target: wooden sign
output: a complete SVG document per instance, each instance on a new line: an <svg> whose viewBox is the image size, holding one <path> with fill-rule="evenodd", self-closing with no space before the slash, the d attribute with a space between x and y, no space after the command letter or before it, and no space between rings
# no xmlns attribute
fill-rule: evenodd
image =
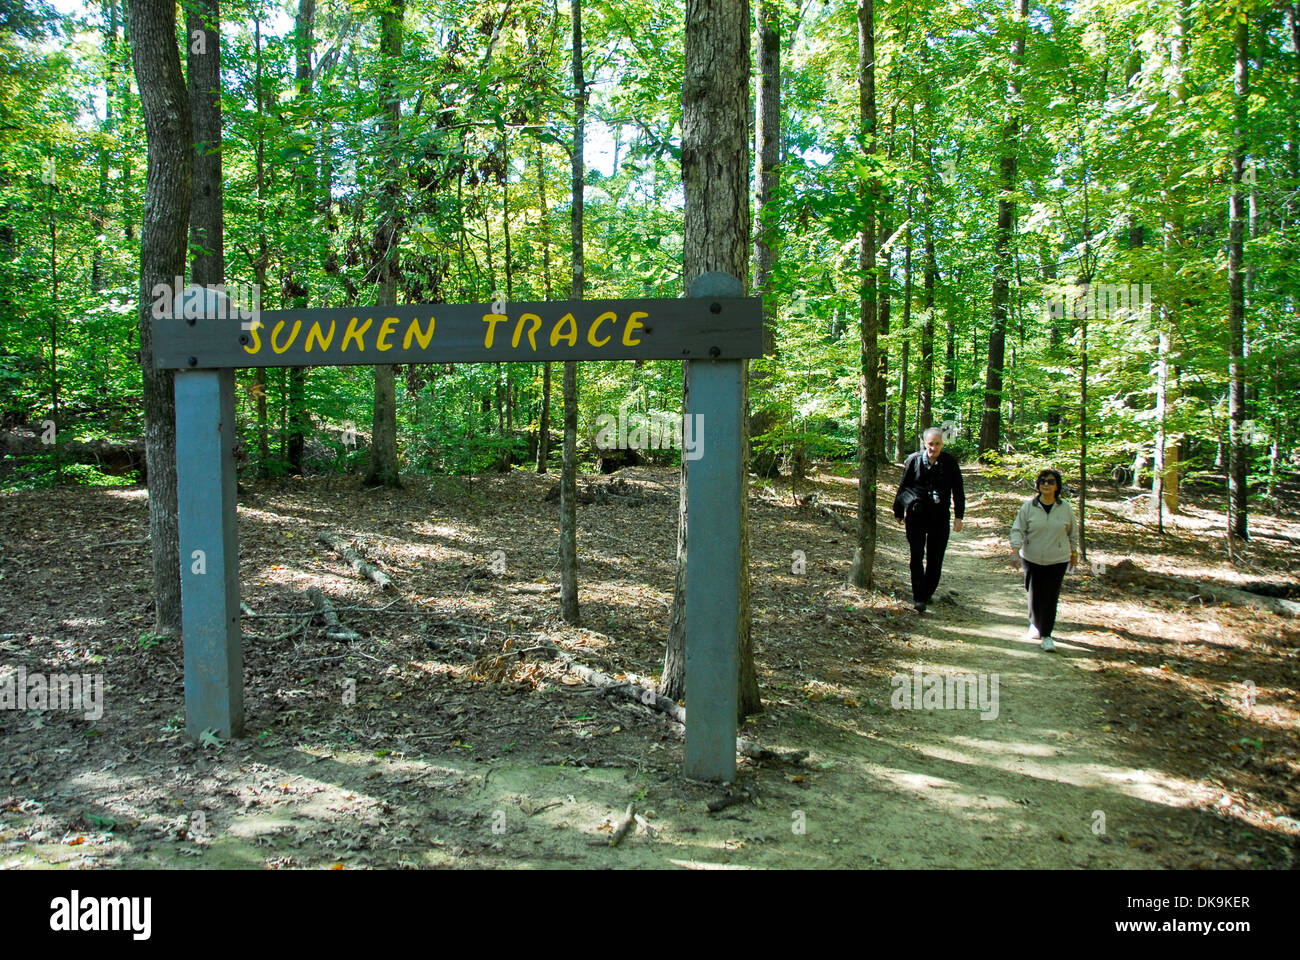
<svg viewBox="0 0 1300 960"><path fill-rule="evenodd" d="M255 320L241 320L236 311L208 310L207 315L154 319L155 366L160 369L217 369L255 367L465 362L676 359L742 359L762 356L761 299L756 297L557 301L459 305L439 304L260 311Z"/></svg>
<svg viewBox="0 0 1300 960"><path fill-rule="evenodd" d="M234 395L235 367L611 359L665 359L717 361L690 363L687 417L700 417L702 443L687 476L689 523L685 623L688 709L684 771L691 778L729 782L736 778L737 636L739 625L741 513L744 485L744 359L763 355L760 298L745 298L740 280L724 273L705 273L692 282L690 299L566 301L488 305L435 305L244 312L219 290L191 287L173 298L163 283L153 323L156 367L175 368L177 498L187 734L197 739L210 730L222 738L244 735L243 670L234 440L239 431Z"/></svg>

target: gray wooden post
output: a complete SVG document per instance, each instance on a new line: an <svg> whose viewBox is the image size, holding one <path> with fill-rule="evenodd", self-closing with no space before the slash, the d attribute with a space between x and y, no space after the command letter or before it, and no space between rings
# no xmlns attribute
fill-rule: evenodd
<svg viewBox="0 0 1300 960"><path fill-rule="evenodd" d="M244 723L236 510L234 373L233 369L178 371L175 377L178 518L181 567L182 620L187 734L195 738L209 728L222 737L242 737Z"/></svg>
<svg viewBox="0 0 1300 960"><path fill-rule="evenodd" d="M701 456L687 462L686 666L685 673L687 715L684 775L695 779L728 782L735 779L737 716L741 512L743 469L742 360L714 360L693 357L687 364L688 406L683 415L693 419ZM727 273L703 273L691 284L690 297L742 297L741 281Z"/></svg>

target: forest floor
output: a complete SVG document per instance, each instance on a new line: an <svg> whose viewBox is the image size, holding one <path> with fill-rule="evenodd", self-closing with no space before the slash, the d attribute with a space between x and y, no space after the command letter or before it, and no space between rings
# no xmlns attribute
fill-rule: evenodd
<svg viewBox="0 0 1300 960"><path fill-rule="evenodd" d="M1024 487L969 469L966 529L952 536L937 604L921 615L908 604L906 543L889 510L899 468L882 467L876 591L846 586L856 488L845 465L827 465L801 485L812 504L751 479L752 626L764 708L741 732L768 747L810 751L801 763L741 760L738 781L749 797L711 814L725 788L683 779L681 734L646 706L588 688L552 657L548 643L615 677L659 674L673 586L677 509L676 470L639 468L578 481L595 495L579 512L580 628L558 620L555 478L522 471L474 478L411 478L403 491L363 491L341 478L250 485L239 504L244 602L245 739L194 744L185 737L180 641L152 636L146 493L140 488L62 488L0 495L0 674L102 674L106 685L102 718L61 709L0 709L0 867L114 868L663 867L714 869L808 867L1293 868L1300 839L1300 621L1242 606L1211 605L1084 566L1066 578L1054 655L1026 639L1024 593L1006 538ZM1226 562L1217 501L1190 499L1163 536L1134 510L1132 490L1090 494L1089 560L1235 584L1267 582L1300 597L1300 517L1257 515L1235 566ZM981 709L904 709L898 697L921 675L973 675L991 697ZM394 579L382 592L316 540L322 529L342 533ZM320 587L359 641L328 640L303 593ZM640 818L617 848L607 841L631 802Z"/></svg>

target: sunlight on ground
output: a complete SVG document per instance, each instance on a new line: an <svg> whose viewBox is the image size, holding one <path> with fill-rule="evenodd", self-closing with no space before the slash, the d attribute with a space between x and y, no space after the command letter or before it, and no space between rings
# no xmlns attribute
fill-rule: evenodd
<svg viewBox="0 0 1300 960"><path fill-rule="evenodd" d="M122 500L135 501L147 501L148 497L147 489L143 487L135 488L104 487L97 490L98 495Z"/></svg>
<svg viewBox="0 0 1300 960"><path fill-rule="evenodd" d="M916 745L913 749L933 758L974 767L993 767L1005 773L1086 788L1114 788L1131 797L1172 807L1194 806L1213 799L1213 791L1186 780L1155 771L1062 761L1048 765L1029 759L1026 753L1008 751L1009 744L996 744L997 749L982 749L979 754L964 752L943 745ZM1049 753L1039 755L1060 757L1062 752L1049 749Z"/></svg>
<svg viewBox="0 0 1300 960"><path fill-rule="evenodd" d="M692 870L751 870L758 868L740 864L722 864L691 860L669 859L668 862L673 865Z"/></svg>
<svg viewBox="0 0 1300 960"><path fill-rule="evenodd" d="M867 776L879 782L890 784L902 793L913 795L933 806L973 809L1016 811L1017 807L1015 803L1005 797L992 794L973 792L956 781L912 772L875 764L866 764L863 769ZM998 819L993 814L984 819L992 821ZM931 791L943 791L937 794Z"/></svg>

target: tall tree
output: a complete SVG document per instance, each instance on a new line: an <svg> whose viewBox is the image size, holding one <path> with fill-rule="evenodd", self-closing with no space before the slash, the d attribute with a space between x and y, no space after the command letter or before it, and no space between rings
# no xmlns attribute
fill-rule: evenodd
<svg viewBox="0 0 1300 960"><path fill-rule="evenodd" d="M924 302L921 337L921 357L919 407L919 427L923 431L933 424L934 360L934 329L935 287L938 273L934 237L934 220L933 197L936 187L936 178L934 166L934 145L935 129L933 96L928 84L923 114L925 121L925 180L922 205L924 236L923 292ZM930 41L927 33L922 40L922 61L924 75L928 80L931 76L929 65Z"/></svg>
<svg viewBox="0 0 1300 960"><path fill-rule="evenodd" d="M109 220L109 172L111 164L111 139L114 134L114 100L116 96L117 73L118 65L116 51L119 7L116 0L102 0L101 7L104 18L104 40L107 57L104 88L105 119L104 126L105 142L100 145L99 179L96 208L93 214L97 230L107 233ZM96 243L93 255L91 283L93 289L98 290L105 285L102 244Z"/></svg>
<svg viewBox="0 0 1300 960"><path fill-rule="evenodd" d="M257 123L257 136L254 148L257 246L257 254L253 260L254 278L259 291L265 290L270 253L266 232L265 213L266 185L265 156L266 137L265 106L263 91L263 66L261 32L261 9L254 13L254 94ZM258 461L258 474L264 480L269 474L269 440L267 398L267 371L263 366L255 370L253 390L256 406Z"/></svg>
<svg viewBox="0 0 1300 960"><path fill-rule="evenodd" d="M730 274L747 288L750 239L749 200L749 10L747 0L686 0L685 57L682 87L682 173L685 197L683 264L686 290L703 273L715 271ZM685 629L688 460L682 458L676 576L662 686L663 694L678 700L685 694ZM738 663L738 718L762 710L753 660L749 601L748 470L742 467ZM748 369L742 371L742 410L748 407ZM684 361L683 366L684 411L690 409ZM745 452L742 464L748 464L747 433L742 419Z"/></svg>
<svg viewBox="0 0 1300 960"><path fill-rule="evenodd" d="M549 221L545 187L546 180L542 145L538 143L536 152L539 199L539 225L541 237L543 272L543 286L545 299L550 300L552 296ZM550 450L550 408L552 373L550 361L542 363L543 376L537 447L536 469L538 473L547 473Z"/></svg>
<svg viewBox="0 0 1300 960"><path fill-rule="evenodd" d="M858 466L858 526L855 550L849 577L851 584L869 589L873 588L877 525L876 490L883 415L881 382L884 376L881 363L879 316L877 310L876 233L876 207L879 190L876 132L877 114L875 83L876 48L874 22L874 0L857 0L858 54L859 134L871 173L859 183L859 205L864 215L859 241L858 267L860 287L860 352Z"/></svg>
<svg viewBox="0 0 1300 960"><path fill-rule="evenodd" d="M905 229L904 264L904 287L901 332L903 337L899 361L899 403L895 449L895 456L900 459L907 456L911 448L906 433L910 341L911 337L911 306L913 279L912 272L912 234L910 222L912 211L912 198L909 190L906 206L906 215L909 222Z"/></svg>
<svg viewBox="0 0 1300 960"><path fill-rule="evenodd" d="M757 198L754 228L754 292L763 298L763 354L774 358L777 350L775 297L771 287L771 279L777 254L776 195L779 179L781 123L780 14L777 0L759 0L757 11L758 91L755 98L756 120L755 125L757 169L756 174ZM762 436L777 422L777 411L769 404L751 414L749 422L750 436ZM755 457L754 469L761 475L772 476L777 469L778 457L775 449L759 452ZM751 388L760 387L766 377L763 366L753 369Z"/></svg>
<svg viewBox="0 0 1300 960"><path fill-rule="evenodd" d="M934 238L932 201L933 171L931 161L928 171L928 178L923 203L925 259L923 273L923 287L924 309L921 343L920 398L920 427L923 431L933 424L934 334L935 288L938 274Z"/></svg>
<svg viewBox="0 0 1300 960"><path fill-rule="evenodd" d="M1022 70L1028 17L1028 0L1013 0L1018 6L1013 30L1008 87L1008 112L1003 129L999 164L1000 188L994 250L989 349L982 419L979 438L979 455L1000 451L1001 443L1002 383L1013 249L1012 238L1016 228L1016 178L1022 120L1021 109Z"/></svg>
<svg viewBox="0 0 1300 960"><path fill-rule="evenodd" d="M149 492L149 521L156 623L155 632L178 635L181 623L179 542L178 538L174 377L172 370L154 370L152 305L156 286L170 290L176 277L184 274L193 180L193 126L176 43L175 5L169 0L131 0L129 8L133 65L142 106L148 149L145 212L141 234L141 271L138 321L145 424L146 464Z"/></svg>
<svg viewBox="0 0 1300 960"><path fill-rule="evenodd" d="M378 252L378 301L385 305L396 304L402 212L401 196L402 186L398 142L401 120L401 97L397 81L398 66L402 53L404 28L405 0L383 0L380 12L381 55L383 60L383 78L380 84L381 106L381 138L388 161L379 209L379 223L376 229L375 246ZM370 486L400 487L396 440L396 404L395 367L387 363L374 366L374 392L371 454L366 482Z"/></svg>
<svg viewBox="0 0 1300 960"><path fill-rule="evenodd" d="M193 169L193 196L190 214L190 244L192 260L192 282L203 285L223 284L225 279L222 156L221 82L220 71L220 19L219 0L196 0L187 17L188 52L187 63L188 92L195 142Z"/></svg>
<svg viewBox="0 0 1300 960"><path fill-rule="evenodd" d="M1163 229L1162 276L1159 297L1160 326L1158 331L1156 401L1157 434L1153 460L1152 506L1156 513L1158 530L1163 533L1165 511L1175 515L1179 510L1179 481L1180 437L1171 439L1168 426L1170 408L1177 398L1177 365L1174 343L1177 326L1178 297L1174 296L1171 261L1182 240L1185 204L1185 191L1183 161L1178 150L1170 150L1167 155L1166 187L1164 191L1165 213ZM1186 89L1183 77L1188 51L1187 22L1187 0L1176 0L1171 27L1169 59L1172 89L1167 95L1174 105L1174 115L1180 115L1186 99Z"/></svg>
<svg viewBox="0 0 1300 960"><path fill-rule="evenodd" d="M569 623L581 622L577 592L576 527L576 480L577 458L576 446L578 403L576 361L564 361L563 377L564 428L561 485L561 524L559 549L561 577L561 616ZM572 0L572 59L574 126L571 174L572 203L571 226L572 250L572 271L571 300L581 300L584 295L585 270L583 225L585 170L584 161L585 113L588 93L583 71L581 0Z"/></svg>
<svg viewBox="0 0 1300 960"><path fill-rule="evenodd" d="M1229 464L1228 475L1230 532L1232 537L1245 538L1248 534L1246 447L1244 438L1246 369L1243 245L1245 222L1245 194L1243 184L1246 156L1249 86L1249 49L1248 14L1244 6L1234 10L1233 25L1234 68L1232 174L1230 201L1228 258L1229 304Z"/></svg>
<svg viewBox="0 0 1300 960"><path fill-rule="evenodd" d="M779 179L781 124L781 68L780 53L781 37L779 5L776 0L758 0L758 41L759 73L758 94L755 101L756 113L755 133L757 140L757 214L754 227L754 291L763 298L763 346L765 354L773 355L777 351L775 305L769 284L776 258L777 226L775 222L775 202Z"/></svg>
<svg viewBox="0 0 1300 960"><path fill-rule="evenodd" d="M316 0L299 0L294 33L295 74L300 107L298 113L305 125L310 122L313 79L312 59L316 13ZM287 398L289 429L286 445L286 458L290 474L302 474L307 414L305 402L307 367L290 367L287 372L288 388ZM300 217L311 223L315 216L317 187L314 150L295 164L294 177ZM294 308L307 308L309 296L309 265L296 257L288 265L283 287L286 297Z"/></svg>

